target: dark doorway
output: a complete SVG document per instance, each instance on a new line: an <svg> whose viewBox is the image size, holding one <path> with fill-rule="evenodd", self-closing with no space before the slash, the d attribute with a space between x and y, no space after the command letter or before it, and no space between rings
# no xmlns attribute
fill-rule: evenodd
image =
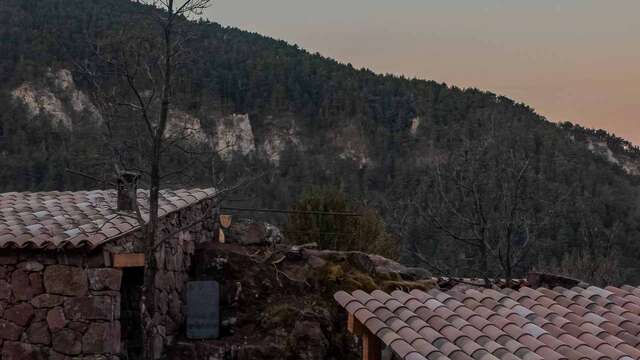
<svg viewBox="0 0 640 360"><path fill-rule="evenodd" d="M121 335L122 353L123 359L130 360L137 360L142 358L143 343L142 338L142 322L140 316L140 305L141 293L144 277L144 267L132 267L123 269L122 283L121 288Z"/></svg>

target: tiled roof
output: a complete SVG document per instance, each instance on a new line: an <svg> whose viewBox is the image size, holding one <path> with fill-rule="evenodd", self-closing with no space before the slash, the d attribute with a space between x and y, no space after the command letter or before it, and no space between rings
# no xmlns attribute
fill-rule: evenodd
<svg viewBox="0 0 640 360"><path fill-rule="evenodd" d="M433 290L426 292L415 290L409 292L395 291L390 294L378 290L368 293L357 291L351 293L339 292L334 295L337 302L394 351L401 359L410 360L436 359L485 360L496 359L523 360L562 359L640 359L640 289L628 286L599 288L591 286L567 289L562 287L534 289L524 286L517 290L468 289L464 292Z"/></svg>
<svg viewBox="0 0 640 360"><path fill-rule="evenodd" d="M127 215L116 211L116 190L96 190L95 191L22 193L13 192L0 194L0 248L38 248L45 249L86 247L93 248L121 235L140 227L135 215ZM214 194L214 189L190 189L188 190L161 190L159 202L159 215L163 216L169 213L188 206ZM148 191L138 190L138 202L143 219L148 221Z"/></svg>

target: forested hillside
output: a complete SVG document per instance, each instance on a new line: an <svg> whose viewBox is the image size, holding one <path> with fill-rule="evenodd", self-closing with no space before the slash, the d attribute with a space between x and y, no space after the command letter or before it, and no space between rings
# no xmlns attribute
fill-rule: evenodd
<svg viewBox="0 0 640 360"><path fill-rule="evenodd" d="M241 194L246 205L288 208L311 186L328 186L346 193L352 202L377 210L385 220L387 231L398 238L402 262L428 267L431 271L464 276L521 276L531 268L563 272L596 282L639 281L640 226L638 166L639 149L613 136L567 124L559 125L546 120L526 105L478 89L462 89L429 81L374 74L260 35L201 21L185 25L192 34L188 39L189 61L180 70L180 88L183 92L174 108L175 117L189 120L198 132L198 139L215 154L216 162L198 163L186 171L189 176L166 183L170 186L210 183L213 169L216 177L229 182L248 173L268 173ZM103 179L113 172L108 152L110 142L92 82L114 85L96 57L97 46L117 52L113 39L125 29L154 34L152 30L137 24L136 18L158 10L125 0L3 0L0 4L0 191L16 191L89 188L107 185L64 171L70 167ZM175 169L181 160L172 156L165 165ZM136 131L132 131L109 135L127 138ZM87 69L98 75L90 80Z"/></svg>

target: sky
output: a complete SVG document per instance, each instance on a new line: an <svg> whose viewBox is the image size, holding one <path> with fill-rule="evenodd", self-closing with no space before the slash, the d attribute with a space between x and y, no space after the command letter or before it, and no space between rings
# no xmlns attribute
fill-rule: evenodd
<svg viewBox="0 0 640 360"><path fill-rule="evenodd" d="M365 67L380 73L389 73L438 81L465 88L473 87L491 91L525 103L552 121L569 121L591 127L605 129L640 145L640 0L634 0L310 0L216 0L205 15L213 21L270 36L358 67Z"/></svg>

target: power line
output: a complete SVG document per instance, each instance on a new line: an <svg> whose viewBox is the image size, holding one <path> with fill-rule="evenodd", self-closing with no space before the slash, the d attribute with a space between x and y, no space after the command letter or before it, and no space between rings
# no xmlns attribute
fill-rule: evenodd
<svg viewBox="0 0 640 360"><path fill-rule="evenodd" d="M239 211L253 212L276 213L294 214L315 215L342 216L351 217L362 217L363 215L358 213L346 212L315 211L301 211L293 210L271 209L248 208L228 207L221 207L220 210Z"/></svg>

